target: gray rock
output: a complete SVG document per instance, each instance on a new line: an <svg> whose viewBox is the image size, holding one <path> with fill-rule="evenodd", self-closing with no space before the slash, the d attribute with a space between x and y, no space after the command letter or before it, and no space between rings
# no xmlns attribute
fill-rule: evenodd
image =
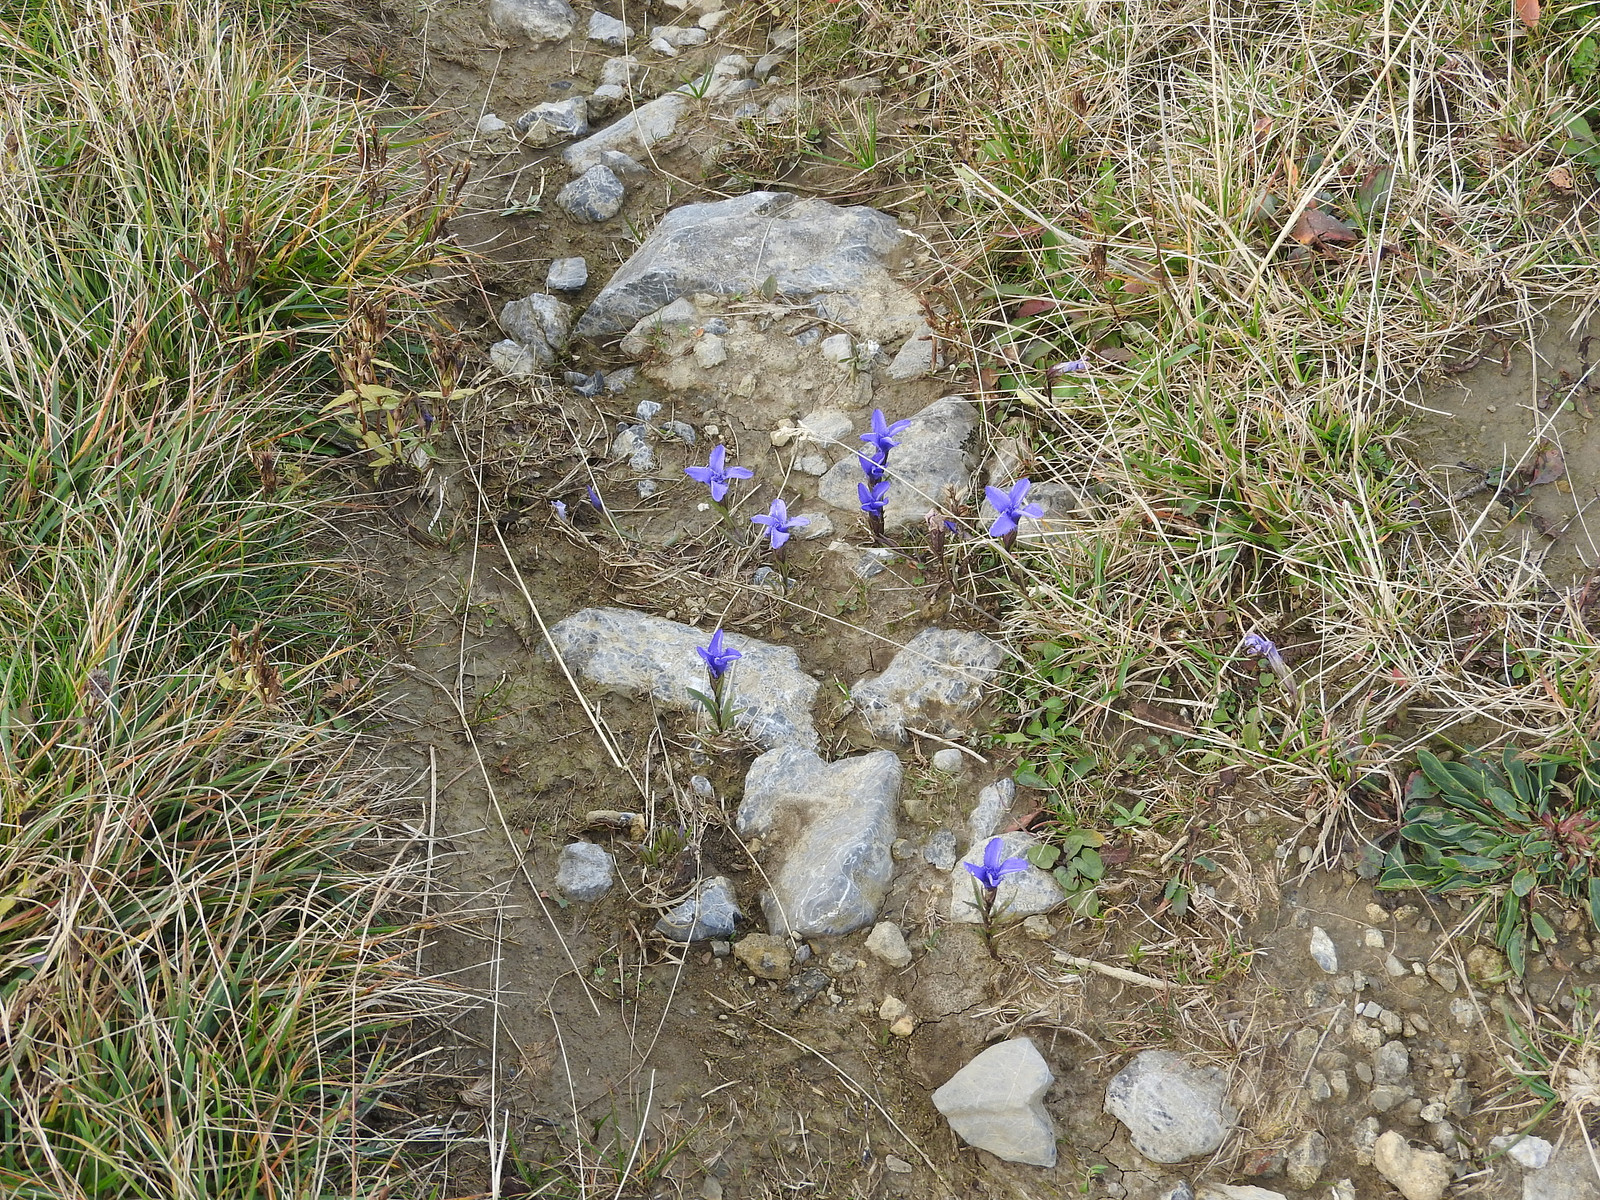
<svg viewBox="0 0 1600 1200"><path fill-rule="evenodd" d="M490 24L501 33L524 37L537 44L565 40L571 33L576 24L576 14L567 0L490 0L487 13Z"/></svg>
<svg viewBox="0 0 1600 1200"><path fill-rule="evenodd" d="M876 678L859 682L851 690L851 700L869 728L878 736L904 742L908 725L939 734L963 732L964 720L979 703L985 686L994 678L1005 655L1004 647L979 632L928 628L917 634Z"/></svg>
<svg viewBox="0 0 1600 1200"><path fill-rule="evenodd" d="M888 528L923 527L927 513L934 508L949 510L953 504L965 500L972 489L972 466L965 449L976 427L976 410L968 400L954 396L940 399L913 416L898 445L890 454L888 472L890 482L884 519ZM836 508L856 511L860 505L856 486L862 476L854 456L835 465L820 483L819 498Z"/></svg>
<svg viewBox="0 0 1600 1200"><path fill-rule="evenodd" d="M1528 1172L1523 1179L1522 1200L1600 1200L1600 1179L1595 1172L1585 1141L1580 1137L1569 1141L1553 1155L1545 1168Z"/></svg>
<svg viewBox="0 0 1600 1200"><path fill-rule="evenodd" d="M700 711L700 705L688 695L688 689L706 690L706 670L695 648L707 644L710 633L679 623L618 608L589 608L558 621L550 630L552 642L570 669L585 678L609 688L645 694L657 702L680 711ZM802 670L794 651L729 632L724 643L745 655L728 672L737 724L764 746L792 744L814 747L819 742L811 719L811 706L820 684Z"/></svg>
<svg viewBox="0 0 1600 1200"><path fill-rule="evenodd" d="M1490 1139L1490 1150L1505 1152L1507 1156L1527 1170L1541 1170L1549 1164L1554 1151L1553 1145L1545 1139L1534 1136L1497 1136Z"/></svg>
<svg viewBox="0 0 1600 1200"><path fill-rule="evenodd" d="M770 930L802 936L841 935L863 927L877 918L892 872L891 845L896 835L896 808L901 780L901 764L893 752L879 751L829 764L807 749L791 743L757 757L746 776L744 797L736 817L740 837L758 837L776 853L777 861L766 870L771 889L761 897Z"/></svg>
<svg viewBox="0 0 1600 1200"><path fill-rule="evenodd" d="M761 979L781 981L789 977L795 961L792 945L789 939L762 933L751 933L733 947L734 956L754 975Z"/></svg>
<svg viewBox="0 0 1600 1200"><path fill-rule="evenodd" d="M950 774L960 773L964 766L966 757L961 750L953 747L946 747L934 753L931 757L931 764L937 770Z"/></svg>
<svg viewBox="0 0 1600 1200"><path fill-rule="evenodd" d="M865 942L866 949L892 968L900 969L909 965L913 957L901 929L892 922L883 921L875 925Z"/></svg>
<svg viewBox="0 0 1600 1200"><path fill-rule="evenodd" d="M1009 811L1015 798L1016 786L1012 779L1003 777L980 790L977 801L968 821L969 845L977 846L985 842L996 833L1002 820Z"/></svg>
<svg viewBox="0 0 1600 1200"><path fill-rule="evenodd" d="M963 1140L1004 1160L1048 1168L1056 1164L1055 1127L1041 1099L1055 1078L1030 1038L1017 1038L989 1047L974 1058L932 1094L933 1103Z"/></svg>
<svg viewBox="0 0 1600 1200"><path fill-rule="evenodd" d="M644 70L643 65L637 57L630 55L624 55L608 59L602 66L600 76L601 85L625 86L630 85Z"/></svg>
<svg viewBox="0 0 1600 1200"><path fill-rule="evenodd" d="M1379 1085L1399 1085L1407 1082L1410 1071L1409 1053L1403 1041L1397 1039L1386 1042L1378 1048L1374 1056L1374 1082Z"/></svg>
<svg viewBox="0 0 1600 1200"><path fill-rule="evenodd" d="M1449 1159L1437 1150L1412 1147L1401 1134L1391 1130L1378 1137L1373 1149L1373 1164L1377 1171L1408 1200L1441 1200L1451 1178Z"/></svg>
<svg viewBox="0 0 1600 1200"><path fill-rule="evenodd" d="M1281 1192L1253 1185L1203 1184L1195 1194L1197 1200L1288 1200Z"/></svg>
<svg viewBox="0 0 1600 1200"><path fill-rule="evenodd" d="M1031 866L1027 870L1005 875L997 889L993 907L993 916L1000 921L1009 921L1052 910L1065 901L1065 893L1050 873ZM983 862L987 841L973 844L951 873L950 920L959 923L981 923L983 916L976 898L973 876L965 864L979 865ZM1038 841L1030 835L1019 831L1000 835L1005 858L1025 856Z"/></svg>
<svg viewBox="0 0 1600 1200"><path fill-rule="evenodd" d="M548 348L546 358L542 359L535 351L513 340L507 339L494 344L490 350L490 363L505 376L514 379L523 379L538 375L549 362Z"/></svg>
<svg viewBox="0 0 1600 1200"><path fill-rule="evenodd" d="M601 165L606 166L621 178L643 178L649 174L648 170L630 155L618 150L606 150L601 152Z"/></svg>
<svg viewBox="0 0 1600 1200"><path fill-rule="evenodd" d="M656 462L653 448L649 440L648 429L643 426L628 426L620 430L610 449L611 458L618 461L626 460L634 472L645 473L654 470Z"/></svg>
<svg viewBox="0 0 1600 1200"><path fill-rule="evenodd" d="M514 127L527 145L538 148L585 135L589 132L586 103L582 96L565 100L541 103L525 112L514 121Z"/></svg>
<svg viewBox="0 0 1600 1200"><path fill-rule="evenodd" d="M1322 927L1312 927L1309 943L1309 953L1318 967L1328 974L1336 974L1338 970L1338 958L1336 949L1330 937Z"/></svg>
<svg viewBox="0 0 1600 1200"><path fill-rule="evenodd" d="M478 134L487 137L492 137L510 130L510 125L494 113L485 113L478 121L476 127Z"/></svg>
<svg viewBox="0 0 1600 1200"><path fill-rule="evenodd" d="M1135 1150L1153 1162L1169 1164L1212 1153L1219 1147L1239 1117L1236 1109L1227 1102L1225 1075L1215 1067L1195 1067L1174 1051L1145 1050L1112 1079L1107 1091L1104 1110L1126 1125Z"/></svg>
<svg viewBox="0 0 1600 1200"><path fill-rule="evenodd" d="M1159 1196L1156 1200L1196 1200L1196 1195L1191 1185L1186 1180L1180 1180Z"/></svg>
<svg viewBox="0 0 1600 1200"><path fill-rule="evenodd" d="M555 883L557 888L570 900L581 902L591 902L598 899L612 888L614 867L612 856L603 848L590 842L577 842L565 846L559 857Z"/></svg>
<svg viewBox="0 0 1600 1200"><path fill-rule="evenodd" d="M682 206L668 213L637 252L610 281L580 322L582 337L600 337L627 330L644 317L680 297L696 293L757 295L770 277L779 296L793 298L850 291L888 280L886 266L901 247L903 236L894 218L864 207L841 208L819 200L801 200L787 193L756 192L727 200ZM567 151L569 166L587 162L594 136ZM654 104L674 97L687 104L681 93L669 93ZM610 144L600 148L630 149Z"/></svg>
<svg viewBox="0 0 1600 1200"><path fill-rule="evenodd" d="M812 524L801 526L800 531L796 536L802 541L808 542L816 538L833 537L833 518L826 513L809 512L799 514Z"/></svg>
<svg viewBox="0 0 1600 1200"><path fill-rule="evenodd" d="M675 132L678 121L691 103L691 98L682 92L669 92L623 116L611 125L562 151L563 160L573 173L581 173L601 163L604 151L619 151L631 155L642 155ZM637 311L633 320L659 306L662 301ZM630 319L602 332L609 332L628 327ZM594 336L594 332L586 332L585 336Z"/></svg>
<svg viewBox="0 0 1600 1200"><path fill-rule="evenodd" d="M853 341L848 333L839 333L826 337L821 341L819 349L822 357L831 362L842 364L850 362L855 354Z"/></svg>
<svg viewBox="0 0 1600 1200"><path fill-rule="evenodd" d="M607 46L621 48L634 34L634 30L622 21L597 10L591 14L587 29L587 40Z"/></svg>
<svg viewBox="0 0 1600 1200"><path fill-rule="evenodd" d="M908 381L922 378L934 370L936 363L936 339L931 329L924 324L906 340L886 370L888 378L899 381Z"/></svg>
<svg viewBox="0 0 1600 1200"><path fill-rule="evenodd" d="M597 223L610 219L620 211L625 194L624 184L608 166L597 165L588 169L578 178L568 183L557 193L556 204L576 219L584 222Z"/></svg>
<svg viewBox="0 0 1600 1200"><path fill-rule="evenodd" d="M553 260L547 272L546 287L551 292L575 292L580 290L586 285L588 278L588 270L586 260L582 257L569 257Z"/></svg>
<svg viewBox="0 0 1600 1200"><path fill-rule="evenodd" d="M610 84L602 84L597 86L587 99L586 104L587 110L592 118L602 119L612 114L626 100L626 90L622 85Z"/></svg>
<svg viewBox="0 0 1600 1200"><path fill-rule="evenodd" d="M1287 1152L1285 1174L1293 1186L1302 1190L1311 1189L1318 1181L1329 1160L1329 1150L1326 1138L1319 1132L1314 1130L1307 1133Z"/></svg>
<svg viewBox="0 0 1600 1200"><path fill-rule="evenodd" d="M508 302L501 309L498 322L509 337L526 348L543 364L551 363L567 346L571 337L573 309L564 302L547 293L533 293L521 299Z"/></svg>
<svg viewBox="0 0 1600 1200"><path fill-rule="evenodd" d="M929 839L923 851L923 858L937 870L948 872L953 868L957 860L957 842L954 834L947 830L941 830L934 833Z"/></svg>
<svg viewBox="0 0 1600 1200"><path fill-rule="evenodd" d="M731 938L741 915L732 885L725 877L717 876L702 881L693 895L667 911L655 924L656 930L672 940L683 942Z"/></svg>
<svg viewBox="0 0 1600 1200"><path fill-rule="evenodd" d="M668 50L675 51L683 47L705 44L708 36L704 29L696 27L656 26L650 30L652 48L659 43L665 44Z"/></svg>

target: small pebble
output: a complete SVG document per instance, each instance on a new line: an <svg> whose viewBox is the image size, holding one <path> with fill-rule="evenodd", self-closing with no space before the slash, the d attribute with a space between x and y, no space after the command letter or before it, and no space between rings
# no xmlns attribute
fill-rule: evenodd
<svg viewBox="0 0 1600 1200"><path fill-rule="evenodd" d="M1458 975L1453 966L1440 962L1427 965L1427 974L1432 981L1447 992L1456 992L1459 982Z"/></svg>
<svg viewBox="0 0 1600 1200"><path fill-rule="evenodd" d="M931 761L935 769L952 774L957 773L961 770L965 760L965 756L961 750L953 747L947 747L933 753Z"/></svg>
<svg viewBox="0 0 1600 1200"><path fill-rule="evenodd" d="M1336 948L1326 931L1321 927L1313 927L1310 935L1309 948L1310 955L1318 967L1328 974L1336 974L1338 970L1338 960Z"/></svg>
<svg viewBox="0 0 1600 1200"><path fill-rule="evenodd" d="M1385 947L1385 936L1382 931L1375 928L1368 928L1364 934L1364 943L1369 948L1382 951Z"/></svg>

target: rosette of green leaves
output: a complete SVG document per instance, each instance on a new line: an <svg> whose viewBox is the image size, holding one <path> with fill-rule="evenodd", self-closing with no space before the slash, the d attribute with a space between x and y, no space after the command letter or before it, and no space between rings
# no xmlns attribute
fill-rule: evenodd
<svg viewBox="0 0 1600 1200"><path fill-rule="evenodd" d="M1540 902L1563 899L1585 905L1596 928L1600 930L1600 878L1595 869L1596 836L1600 833L1600 789L1592 754L1583 762L1554 755L1525 759L1508 747L1497 764L1470 755L1449 763L1423 751L1408 784L1400 841L1388 852L1377 884L1384 889L1420 888L1439 893L1489 893L1498 898L1494 940L1518 975L1525 973L1527 953L1555 940L1555 928L1539 910Z"/></svg>
<svg viewBox="0 0 1600 1200"><path fill-rule="evenodd" d="M1078 829L1067 834L1060 845L1043 843L1030 847L1027 856L1034 866L1051 872L1066 894L1068 908L1077 915L1093 918L1100 914L1095 888L1106 870L1098 850L1106 843L1104 835L1092 830Z"/></svg>

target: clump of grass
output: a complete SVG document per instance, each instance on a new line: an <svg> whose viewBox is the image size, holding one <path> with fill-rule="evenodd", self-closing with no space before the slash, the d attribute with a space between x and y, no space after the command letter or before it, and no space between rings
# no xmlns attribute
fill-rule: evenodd
<svg viewBox="0 0 1600 1200"><path fill-rule="evenodd" d="M384 796L354 741L331 724L345 663L363 644L335 567L310 554L320 499L283 441L322 407L353 314L380 297L398 334L417 326L419 303L407 281L439 258L443 187L390 169L370 113L321 89L275 49L273 31L206 0L158 0L138 5L31 0L0 9L0 448L0 1142L0 1190L17 1197L367 1195L393 1174L376 1103L403 1071L388 1034L447 996L400 965L416 936L397 918L419 869L389 845Z"/></svg>

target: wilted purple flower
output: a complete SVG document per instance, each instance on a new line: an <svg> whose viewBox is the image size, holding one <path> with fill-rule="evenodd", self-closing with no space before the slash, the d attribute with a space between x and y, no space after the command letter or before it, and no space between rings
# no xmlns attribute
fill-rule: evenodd
<svg viewBox="0 0 1600 1200"><path fill-rule="evenodd" d="M1252 632L1246 635L1242 641L1242 647L1247 653L1263 657L1276 674L1283 675L1289 670L1280 652L1272 641L1261 634Z"/></svg>
<svg viewBox="0 0 1600 1200"><path fill-rule="evenodd" d="M873 457L881 463L886 461L889 450L898 445L897 436L910 426L909 418L890 423L887 422L881 409L874 408L872 415L872 430L868 433L860 435L860 440L871 443L878 453Z"/></svg>
<svg viewBox="0 0 1600 1200"><path fill-rule="evenodd" d="M1084 373L1088 371L1090 366L1087 360L1080 359L1058 363L1047 368L1046 375L1049 380L1053 380L1064 374Z"/></svg>
<svg viewBox="0 0 1600 1200"><path fill-rule="evenodd" d="M858 482L858 493L861 511L871 516L882 518L886 506L889 483L886 479L870 484Z"/></svg>
<svg viewBox="0 0 1600 1200"><path fill-rule="evenodd" d="M598 511L603 512L605 507L599 494L593 485L587 487L586 498L591 506Z"/></svg>
<svg viewBox="0 0 1600 1200"><path fill-rule="evenodd" d="M567 505L562 501L558 499L551 502L551 507L559 519L570 522L570 518Z"/></svg>
<svg viewBox="0 0 1600 1200"><path fill-rule="evenodd" d="M1003 838L993 837L986 844L981 864L962 863L978 881L981 886L989 891L995 890L1005 876L1026 870L1031 866L1025 857L1002 858L1004 851Z"/></svg>
<svg viewBox="0 0 1600 1200"><path fill-rule="evenodd" d="M708 486L714 502L721 503L732 480L752 478L753 473L748 469L736 466L725 466L726 446L719 442L710 452L708 465L685 468L685 473L691 478Z"/></svg>
<svg viewBox="0 0 1600 1200"><path fill-rule="evenodd" d="M752 522L767 527L769 533L771 547L776 550L783 546L794 529L810 525L809 517L799 516L790 519L787 513L785 502L779 497L772 501L768 514L750 517Z"/></svg>
<svg viewBox="0 0 1600 1200"><path fill-rule="evenodd" d="M1038 518L1044 515L1044 509L1037 504L1026 503L1027 494L1031 486L1030 480L1024 478L1017 481L1008 492L993 486L986 487L985 493L990 505L997 511L997 517L989 529L989 535L1008 539L1017 531L1020 520L1025 517Z"/></svg>
<svg viewBox="0 0 1600 1200"><path fill-rule="evenodd" d="M732 663L743 657L741 652L731 647L725 647L723 643L723 632L719 626L715 631L706 647L696 647L697 652L704 662L712 680L720 680Z"/></svg>

